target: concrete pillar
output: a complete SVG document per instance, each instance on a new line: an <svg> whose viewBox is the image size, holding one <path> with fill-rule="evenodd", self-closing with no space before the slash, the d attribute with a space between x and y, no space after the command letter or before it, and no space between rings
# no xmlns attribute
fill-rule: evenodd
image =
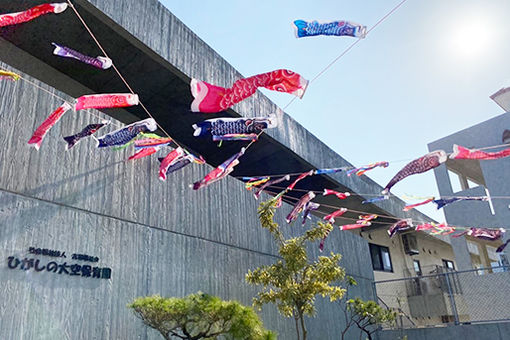
<svg viewBox="0 0 510 340"><path fill-rule="evenodd" d="M473 269L471 258L465 237L454 238L450 237L452 247L455 255L457 270L468 270Z"/></svg>

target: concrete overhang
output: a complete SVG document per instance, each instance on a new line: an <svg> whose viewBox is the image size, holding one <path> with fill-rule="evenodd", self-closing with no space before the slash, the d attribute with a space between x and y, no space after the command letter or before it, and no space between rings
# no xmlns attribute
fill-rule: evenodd
<svg viewBox="0 0 510 340"><path fill-rule="evenodd" d="M206 76L218 71L233 76L231 81L242 77L238 72L193 33L157 1L145 1L139 6L152 6L149 11L154 22L143 27L128 25L126 18L139 16L136 8L116 8L107 1L95 0L74 0L74 5L94 33L127 81L160 125L179 143L195 153L203 156L211 166L217 166L231 155L239 151L247 142L225 142L221 148L211 141L193 137L191 125L205 119L227 116L232 117L266 115L277 110L276 106L259 92L244 103L238 105L232 110L216 114L190 113L192 98L189 87L191 76L200 77L206 81L214 82ZM74 98L85 94L129 92L113 69L101 71L73 60L54 56L52 42L70 47L88 55L95 56L101 53L72 10L68 9L61 14L41 16L30 23L0 28L0 60ZM303 172L315 168L339 167L351 165L286 114L282 115L278 128L269 130L250 148L232 174L234 176L249 176ZM377 194L383 189L368 177L346 176L344 172L330 176L316 176L304 178L289 195L297 199L308 190L321 190L325 188L356 193ZM418 221L431 221L429 217L415 210L406 213L402 212L404 202L394 197L381 203L364 205L360 202L369 197L354 196L342 202L335 197L324 197L317 195L316 201L324 205L340 206L353 210L391 216L408 217ZM102 110L107 114L125 123L148 118L139 105L121 110ZM0 13L18 12L45 2L41 0L4 1L0 2ZM358 218L359 212L350 212L344 216L353 219ZM321 206L321 212L330 213L334 208ZM379 218L377 222L390 223L395 219ZM352 219L339 222L352 224ZM295 204L295 200L287 199L288 203Z"/></svg>

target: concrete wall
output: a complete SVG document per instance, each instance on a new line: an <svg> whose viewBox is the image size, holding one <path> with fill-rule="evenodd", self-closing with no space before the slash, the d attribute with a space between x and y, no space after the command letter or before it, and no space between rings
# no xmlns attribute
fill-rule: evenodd
<svg viewBox="0 0 510 340"><path fill-rule="evenodd" d="M407 336L407 339L412 340L434 340L438 339L445 340L470 339L483 340L505 340L509 338L510 330L510 323L493 323L489 324L485 324L463 325L447 327L426 328L408 329L402 331L396 330L386 330L378 332L378 340L388 340L403 339L403 336Z"/></svg>
<svg viewBox="0 0 510 340"><path fill-rule="evenodd" d="M249 305L257 289L244 284L244 276L248 269L277 260L276 249L270 235L259 227L256 213L257 203L239 180L229 178L199 191L190 190L188 185L204 176L212 168L194 165L170 175L165 183L157 179L159 163L154 157L126 163L132 150L117 151L96 149L93 139L85 140L66 153L61 137L79 131L86 125L100 120L84 112L68 112L46 137L40 151L26 147L33 130L62 102L53 96L22 81L16 83L3 81L0 86L0 142L3 146L0 156L0 254L3 264L0 268L0 339L156 339L161 337L144 325L125 307L134 297L152 294L182 296L199 290L228 299L237 299ZM367 244L363 239L350 233L335 232L329 237L330 250L344 254L342 264L359 283L353 294L372 299L372 271ZM70 259L71 253L88 254L99 258L98 266L112 268L112 279L96 279L49 272L8 268L8 257L39 259L42 266L53 260L59 263L87 263ZM341 314L337 306L318 298L316 318L307 321L312 339L333 338L342 326ZM267 306L261 313L267 328L280 332L280 339L295 339L293 323L280 317L273 306ZM67 252L67 259L29 254L29 246L63 251ZM68 96L23 74L28 79L51 93L70 101ZM281 223L291 207L285 204L278 212L277 220ZM289 234L302 232L302 227L288 227ZM115 121L99 135L115 129L119 122ZM0 67L13 69L8 65L0 63ZM96 110L94 114L106 117Z"/></svg>

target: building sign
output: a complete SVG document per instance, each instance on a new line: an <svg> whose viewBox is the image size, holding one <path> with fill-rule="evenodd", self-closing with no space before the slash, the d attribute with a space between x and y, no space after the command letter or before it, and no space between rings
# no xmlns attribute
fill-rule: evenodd
<svg viewBox="0 0 510 340"><path fill-rule="evenodd" d="M77 276L101 279L111 279L111 268L94 266L90 264L73 263L61 262L61 258L67 258L66 254L62 251L45 249L30 247L28 252L31 254L60 258L60 261L41 262L41 260L37 258L26 258L21 259L14 256L9 256L7 259L7 265L9 269L17 269L26 271L31 270L38 272L44 271L62 275ZM83 261L95 263L99 261L99 258L83 254L72 254L71 260L79 261Z"/></svg>

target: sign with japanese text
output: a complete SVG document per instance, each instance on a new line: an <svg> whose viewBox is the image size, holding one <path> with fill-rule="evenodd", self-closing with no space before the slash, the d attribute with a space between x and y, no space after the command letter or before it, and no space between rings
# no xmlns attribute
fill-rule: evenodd
<svg viewBox="0 0 510 340"><path fill-rule="evenodd" d="M7 265L9 269L17 269L26 271L33 270L36 272L41 272L45 271L61 275L77 276L84 277L102 279L111 279L111 268L95 266L85 263L68 263L67 261L61 262L63 258L67 258L66 254L62 251L29 247L29 253L35 255L40 255L59 258L58 263L56 260L47 262L33 257L24 257L23 259L13 256L9 256L7 259ZM72 253L71 258L72 262L81 261L97 263L100 258L88 255Z"/></svg>

